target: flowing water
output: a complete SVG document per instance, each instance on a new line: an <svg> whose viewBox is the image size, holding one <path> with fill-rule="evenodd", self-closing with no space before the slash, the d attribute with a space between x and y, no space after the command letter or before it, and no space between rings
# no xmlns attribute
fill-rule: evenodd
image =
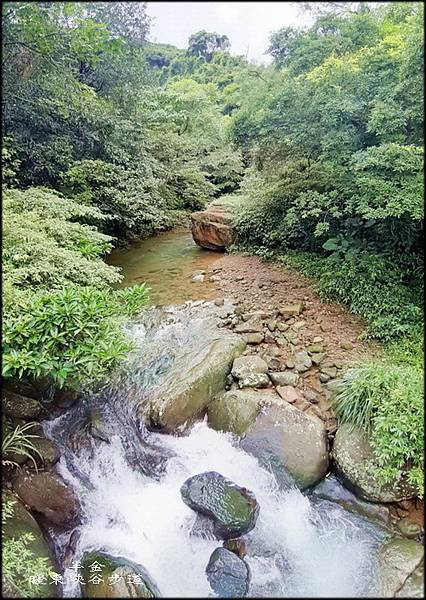
<svg viewBox="0 0 426 600"><path fill-rule="evenodd" d="M190 300L213 299L215 294L214 284L206 278L203 282L191 282L191 276L197 271L205 271L216 261L221 257L220 253L200 248L194 243L189 229L181 227L135 243L128 248L115 249L106 257L106 262L111 265L121 267L123 279L117 287L126 287L139 283L146 282L151 289L151 301L157 305L180 304Z"/></svg>
<svg viewBox="0 0 426 600"><path fill-rule="evenodd" d="M375 596L377 547L383 538L383 531L364 518L348 512L336 504L304 495L293 484L279 485L272 474L239 447L236 437L211 430L204 421L195 424L188 435L175 436L148 431L138 416L140 404L149 401L151 392L165 377L182 372L182 359L187 360L203 341L206 320L212 326L217 320L217 308L210 302L200 302L169 309L148 309L127 331L139 345L125 368L102 389L90 394L65 414L44 424L45 433L61 446L62 454L57 470L78 492L81 503L82 521L73 560L78 560L86 549L96 549L129 559L144 566L156 582L164 597L207 597L213 595L205 575L205 568L214 549L221 545L219 541L190 535L197 515L181 500L180 487L189 476L206 471L216 471L254 492L261 508L255 528L247 535L247 561L251 570L250 597L362 597ZM91 411L98 411L101 416L101 439L88 435L83 423ZM57 556L62 561L70 532L54 539ZM67 584L64 591L65 597L76 597L80 594L67 569L65 573Z"/></svg>

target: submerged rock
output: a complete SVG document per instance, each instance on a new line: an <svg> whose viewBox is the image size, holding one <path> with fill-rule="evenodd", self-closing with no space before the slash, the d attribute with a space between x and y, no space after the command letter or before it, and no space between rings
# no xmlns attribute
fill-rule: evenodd
<svg viewBox="0 0 426 600"><path fill-rule="evenodd" d="M283 476L282 470L288 471L300 488L304 489L315 484L324 477L328 469L328 458L327 433L323 424L318 420L314 420L290 404L285 403L281 405L273 405L261 412L253 426L246 432L246 436L241 440L241 446L244 450L257 457L261 464L269 466L276 475Z"/></svg>
<svg viewBox="0 0 426 600"><path fill-rule="evenodd" d="M216 596L228 598L233 598L246 597L249 589L250 575L250 571L247 564L233 552L224 548L217 548L212 554L206 569L206 572L209 583Z"/></svg>
<svg viewBox="0 0 426 600"><path fill-rule="evenodd" d="M79 503L74 492L59 476L52 472L31 472L27 470L23 470L17 475L12 483L14 490L21 499L26 504L33 510L44 515L48 521L54 524L68 526L75 522L79 507Z"/></svg>
<svg viewBox="0 0 426 600"><path fill-rule="evenodd" d="M148 573L142 566L121 557L115 557L103 552L98 551L84 554L81 560L83 577L85 583L82 587L83 597L90 598L150 598L161 597L159 590Z"/></svg>
<svg viewBox="0 0 426 600"><path fill-rule="evenodd" d="M239 486L220 474L212 471L193 476L185 481L181 488L181 494L184 501L189 507L198 512L211 518L214 523L214 534L221 539L226 539L238 537L254 528L259 512L259 507L253 494L248 490Z"/></svg>
<svg viewBox="0 0 426 600"><path fill-rule="evenodd" d="M320 482L313 490L312 495L327 499L337 503L348 511L356 513L378 521L385 525L389 525L390 519L390 512L387 507L379 504L366 502L357 498L355 494L343 486L336 476L330 475Z"/></svg>
<svg viewBox="0 0 426 600"><path fill-rule="evenodd" d="M396 502L416 496L417 490L414 486L409 484L403 475L399 478L387 484L380 483L374 473L377 463L367 436L361 428L352 428L348 423L340 426L336 433L332 454L334 461L334 469L339 478L362 499L373 502Z"/></svg>
<svg viewBox="0 0 426 600"><path fill-rule="evenodd" d="M246 389L247 390L231 390L217 397L208 405L208 421L211 428L220 431L230 431L240 436L244 433L251 424L253 424L260 410L259 400L260 400L258 392Z"/></svg>
<svg viewBox="0 0 426 600"><path fill-rule="evenodd" d="M396 596L401 597L424 597L424 588L423 579L419 577L419 570L423 569L424 550L423 546L413 540L403 539L395 537L382 545L379 552L379 592L377 596L387 598ZM407 586L404 593L405 586Z"/></svg>

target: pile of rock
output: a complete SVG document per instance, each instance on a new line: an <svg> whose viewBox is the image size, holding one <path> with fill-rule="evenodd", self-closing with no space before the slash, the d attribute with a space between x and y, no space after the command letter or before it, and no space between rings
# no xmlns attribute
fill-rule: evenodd
<svg viewBox="0 0 426 600"><path fill-rule="evenodd" d="M252 530L255 526L259 512L259 506L252 492L238 485L216 472L206 472L193 476L185 481L181 488L182 499L192 509L207 519L206 528L211 521L211 530L215 538L224 541L223 546L216 548L210 557L206 570L207 578L214 593L220 597L246 597L249 591L250 571L248 564L244 561L245 545L242 536ZM198 530L198 535L203 533Z"/></svg>

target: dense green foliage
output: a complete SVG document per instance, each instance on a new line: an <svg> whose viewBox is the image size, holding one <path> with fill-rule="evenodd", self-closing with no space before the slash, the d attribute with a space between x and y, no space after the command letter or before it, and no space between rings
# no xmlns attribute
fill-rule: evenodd
<svg viewBox="0 0 426 600"><path fill-rule="evenodd" d="M326 259L320 262L320 286L325 294L342 302L369 321L370 335L385 340L404 335L421 324L421 283L422 279L421 242L423 218L423 28L423 6L419 3L395 3L373 11L366 9L341 17L334 14L321 17L306 31L291 29L280 30L270 38L276 68L267 72L257 89L248 90L240 109L233 114L233 133L252 158L252 168L242 187L246 201L237 223L240 242L281 252L292 250L313 252Z"/></svg>
<svg viewBox="0 0 426 600"><path fill-rule="evenodd" d="M422 467L419 450L422 437L419 364L423 351L418 342L422 325L423 137L423 3L359 4L354 10L329 3L309 29L283 28L271 34L269 51L274 61L270 67L257 66L229 53L229 39L220 33L200 31L191 36L186 50L146 41L150 20L144 3L111 2L8 2L3 4L3 189L4 377L48 378L63 387L100 379L130 350L121 330L122 320L145 305L148 291L142 286L123 291L110 290L121 278L117 270L102 261L111 248L174 226L186 212L199 209L220 196L235 209L239 246L296 268L315 279L321 296L339 301L364 318L367 324L365 335L390 344L386 362L349 372L343 380L338 408L341 419L361 423L370 431L385 480L405 465L413 466L410 477L420 483Z"/></svg>
<svg viewBox="0 0 426 600"><path fill-rule="evenodd" d="M334 399L334 406L340 421L360 426L368 433L377 457L378 465L378 475L385 481L389 481L398 476L402 467L408 470L408 480L418 486L419 495L423 495L424 479L424 417L423 394L424 380L422 369L406 365L400 366L385 362L381 363L375 362L360 367L347 370L338 383Z"/></svg>
<svg viewBox="0 0 426 600"><path fill-rule="evenodd" d="M34 537L32 533L23 533L15 537L4 536L4 527L8 520L14 516L16 501L9 498L2 503L2 535L3 539L2 548L2 592L9 597L31 598L43 597L45 590L30 578L39 575L47 581L52 571L47 558L36 557L30 547Z"/></svg>

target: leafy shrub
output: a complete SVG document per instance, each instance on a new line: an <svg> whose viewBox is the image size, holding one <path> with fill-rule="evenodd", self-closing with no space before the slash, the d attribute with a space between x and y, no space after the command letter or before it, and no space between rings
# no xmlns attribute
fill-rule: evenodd
<svg viewBox="0 0 426 600"><path fill-rule="evenodd" d="M13 431L10 431L6 426L6 431L3 432L2 447L2 466L8 466L19 467L18 463L10 458L10 453L20 455L30 459L37 469L37 466L33 455L36 454L41 455L32 442L32 440L38 438L40 436L30 433L36 423L30 422L23 425L17 425Z"/></svg>
<svg viewBox="0 0 426 600"><path fill-rule="evenodd" d="M78 220L103 222L105 218L99 209L82 205L65 198L60 194L44 188L30 188L25 191L14 189L4 191L3 198L3 272L4 282L23 289L54 289L70 283L82 285L106 286L121 279L118 270L105 264L100 256L112 249L112 238L100 233L95 226L76 222Z"/></svg>
<svg viewBox="0 0 426 600"><path fill-rule="evenodd" d="M424 463L424 440L423 375L421 369L410 366L397 366L384 362L375 362L347 370L337 382L333 403L340 423L349 423L362 427L369 435L379 466L377 473L378 477L385 482L389 481L398 476L402 470L409 469L408 480L417 486L422 495Z"/></svg>
<svg viewBox="0 0 426 600"><path fill-rule="evenodd" d="M147 301L147 290L144 284L121 290L99 289L91 287L72 286L48 293L35 294L21 304L18 310L8 315L3 324L3 377L51 378L61 388L65 383L69 386L100 380L118 361L124 359L131 347L130 342L125 338L120 326L124 315L135 314Z"/></svg>
<svg viewBox="0 0 426 600"><path fill-rule="evenodd" d="M36 574L46 578L53 574L47 558L35 557L29 546L34 539L33 534L29 532L21 534L17 537L9 537L4 535L4 527L8 519L12 518L14 514L15 501L8 498L2 501L2 583L3 593L9 597L28 598L43 597L45 592L40 586L33 582L30 578Z"/></svg>

